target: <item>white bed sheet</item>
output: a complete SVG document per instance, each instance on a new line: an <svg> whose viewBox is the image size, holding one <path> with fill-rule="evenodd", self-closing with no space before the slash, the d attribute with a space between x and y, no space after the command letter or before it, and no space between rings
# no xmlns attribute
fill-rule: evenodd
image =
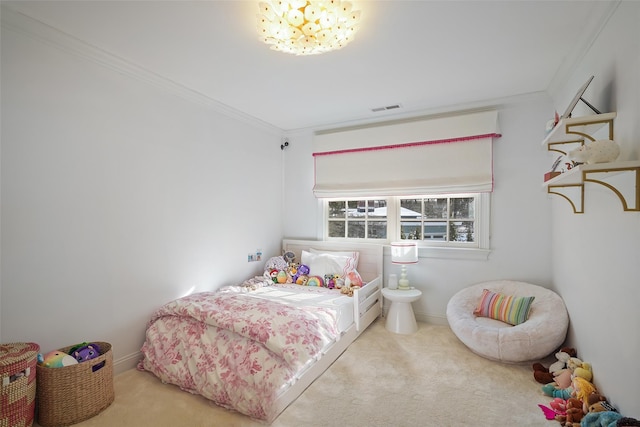
<svg viewBox="0 0 640 427"><path fill-rule="evenodd" d="M337 312L337 327L340 333L344 332L354 323L354 304L353 297L341 294L339 290L317 287L312 287L290 284L275 284L271 286L262 287L247 293L245 295L279 302L285 304L299 307L310 306L330 308Z"/></svg>

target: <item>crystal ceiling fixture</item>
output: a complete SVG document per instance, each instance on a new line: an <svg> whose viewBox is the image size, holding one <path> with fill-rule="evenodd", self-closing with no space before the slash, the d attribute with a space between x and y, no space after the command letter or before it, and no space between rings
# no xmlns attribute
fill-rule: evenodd
<svg viewBox="0 0 640 427"><path fill-rule="evenodd" d="M357 30L360 19L360 10L354 10L350 2L337 0L317 1L296 0L286 1L271 0L259 3L260 12L258 16L258 32L262 41L271 46L271 49L297 55L309 55L322 53L340 49L352 41Z"/></svg>

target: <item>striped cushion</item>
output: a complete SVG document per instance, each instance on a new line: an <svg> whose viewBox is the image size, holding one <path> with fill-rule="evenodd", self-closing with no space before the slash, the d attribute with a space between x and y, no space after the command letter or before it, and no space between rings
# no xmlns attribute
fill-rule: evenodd
<svg viewBox="0 0 640 427"><path fill-rule="evenodd" d="M528 318L532 303L535 297L515 297L493 292L485 288L474 312L476 316L486 317L498 320L513 325L517 325L525 322Z"/></svg>

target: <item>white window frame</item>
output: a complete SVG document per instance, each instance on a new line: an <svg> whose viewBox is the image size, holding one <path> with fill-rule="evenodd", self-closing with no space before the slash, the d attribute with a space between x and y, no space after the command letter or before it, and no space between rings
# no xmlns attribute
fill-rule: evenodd
<svg viewBox="0 0 640 427"><path fill-rule="evenodd" d="M425 198L462 197L475 197L475 242L471 243L457 242L448 242L428 240L420 240L416 241L419 247L420 257L427 257L487 260L490 253L491 193L481 193L402 196L380 197L357 197L322 199L320 206L322 210L322 218L321 235L323 240L338 241L355 241L376 244L388 245L393 241L400 241L400 225L399 216L401 199ZM328 237L328 202L339 200L387 200L387 239L383 239L332 237Z"/></svg>

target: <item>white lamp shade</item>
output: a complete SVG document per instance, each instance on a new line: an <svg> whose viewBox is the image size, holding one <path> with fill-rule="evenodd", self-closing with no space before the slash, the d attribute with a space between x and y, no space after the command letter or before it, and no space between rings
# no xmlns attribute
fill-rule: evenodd
<svg viewBox="0 0 640 427"><path fill-rule="evenodd" d="M391 242L391 260L393 264L413 264L418 262L418 248L416 242L404 241L399 242Z"/></svg>

